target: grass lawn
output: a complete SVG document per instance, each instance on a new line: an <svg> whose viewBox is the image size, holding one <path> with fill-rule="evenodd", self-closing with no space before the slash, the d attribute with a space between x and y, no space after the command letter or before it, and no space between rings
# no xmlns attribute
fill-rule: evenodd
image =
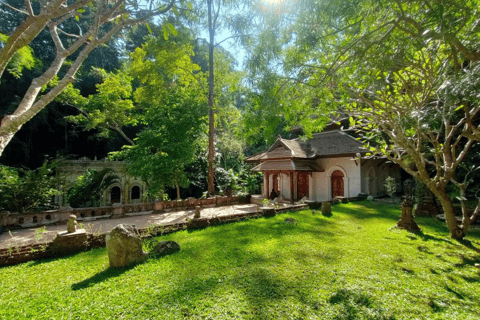
<svg viewBox="0 0 480 320"><path fill-rule="evenodd" d="M144 263L130 268L109 270L106 248L98 249L64 258L32 262L16 266L0 268L0 319L170 319L177 318L228 319L239 318L264 319L480 319L480 276L474 264L480 262L480 232L472 230L467 238L469 247L449 239L445 224L434 219L418 218L417 222L424 232L415 234L393 228L401 211L398 206L364 202L333 205L333 217L324 217L318 211L314 216L310 210L247 221L195 231L183 231L156 239L178 241L182 251L166 257L151 259ZM292 217L299 221L297 225L283 223L286 217Z"/></svg>

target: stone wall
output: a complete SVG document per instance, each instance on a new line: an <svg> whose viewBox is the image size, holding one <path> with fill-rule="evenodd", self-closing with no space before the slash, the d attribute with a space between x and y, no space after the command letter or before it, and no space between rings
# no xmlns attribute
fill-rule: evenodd
<svg viewBox="0 0 480 320"><path fill-rule="evenodd" d="M0 249L0 266L9 265L14 265L34 260L53 258L75 254L84 251L105 246L105 234L96 235L90 234L86 234L82 228L75 233L58 235L53 241L43 244L36 244L6 249ZM194 219L184 223L177 223L164 226L160 225L153 227L141 228L137 229L143 238L168 234L181 230L188 229L197 229L215 225L230 223L265 216L270 216L282 213L302 210L309 207L305 204L291 206L278 208L264 209L254 212L247 212L226 216L207 218ZM223 196L220 204L228 200ZM229 197L231 202L235 198L239 199L241 197ZM205 199L210 201L215 198Z"/></svg>
<svg viewBox="0 0 480 320"><path fill-rule="evenodd" d="M62 195L56 196L54 201L60 206L64 206L68 204L64 196L65 192L69 187L73 186L76 180L79 176L84 175L87 169L93 169L100 171L103 169L108 168L113 170L113 174L118 177L118 181L107 188L101 196L101 201L102 205L109 205L116 202L124 204L136 203L140 203L145 191L146 187L145 183L138 177L132 176L125 171L126 165L124 161L112 161L107 158L100 160L96 159L92 160L86 157L76 160L66 160L61 163L57 170L57 175L65 181L65 185L61 191L63 191ZM120 199L112 199L112 189L118 187ZM135 188L137 192L133 192L134 188Z"/></svg>
<svg viewBox="0 0 480 320"><path fill-rule="evenodd" d="M172 211L192 209L197 206L206 207L210 207L243 203L249 203L248 197L238 196L229 197L223 196L216 197L201 199L190 198L182 200L164 201L158 201L146 203L130 204L114 204L109 206L86 208L79 208L63 207L57 210L19 214L19 213L0 212L0 228L15 229L38 227L54 224L66 224L68 217L72 214L76 215L79 222L87 222L102 219L120 218L145 213L159 213Z"/></svg>

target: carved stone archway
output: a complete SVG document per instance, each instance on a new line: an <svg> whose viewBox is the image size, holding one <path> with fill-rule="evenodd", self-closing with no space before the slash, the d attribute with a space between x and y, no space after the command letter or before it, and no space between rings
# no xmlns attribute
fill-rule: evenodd
<svg viewBox="0 0 480 320"><path fill-rule="evenodd" d="M120 186L115 185L117 186L113 186L110 190L110 202L113 203L121 203L122 201L122 191L120 187Z"/></svg>

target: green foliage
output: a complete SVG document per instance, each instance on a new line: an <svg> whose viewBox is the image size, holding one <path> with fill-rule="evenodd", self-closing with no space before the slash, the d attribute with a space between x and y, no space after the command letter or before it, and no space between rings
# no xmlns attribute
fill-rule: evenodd
<svg viewBox="0 0 480 320"><path fill-rule="evenodd" d="M0 165L0 208L13 212L25 212L29 211L50 209L53 205L53 196L60 194L57 188L60 182L55 176L55 172L56 162L49 162L45 161L42 166L34 170L13 168Z"/></svg>
<svg viewBox="0 0 480 320"><path fill-rule="evenodd" d="M391 177L392 176L387 176L385 180L384 185L386 192L389 196L389 197L393 197L395 194L397 190L397 184L395 178Z"/></svg>
<svg viewBox="0 0 480 320"><path fill-rule="evenodd" d="M129 174L140 177L146 181L152 195L162 194L165 186L174 187L178 185L184 187L188 186L189 182L185 173L185 167L194 161L202 144L203 134L205 130L207 109L203 99L198 100L198 92L190 88L178 87L176 89L162 94L162 100L153 99L145 117L148 121L148 126L136 138L134 146L125 146L121 152L113 153L114 157L126 159Z"/></svg>
<svg viewBox="0 0 480 320"><path fill-rule="evenodd" d="M446 239L448 232L443 224L436 219L416 217L425 233L412 233L393 228L401 212L397 206L366 202L332 205L333 216L312 215L310 210L212 227L192 232L187 230L152 239L152 245L158 240L173 240L180 244L182 250L169 256L150 259L139 265L126 268L108 268L108 253L104 247L62 258L0 268L0 318L19 319L46 318L158 318L159 314L166 319L200 318L225 319L452 319L477 320L480 312L480 292L477 288L480 277L474 263L480 258L478 253L456 241ZM480 240L479 230L471 232L469 245L478 248ZM286 216L296 219L297 225L284 223Z"/></svg>
<svg viewBox="0 0 480 320"><path fill-rule="evenodd" d="M131 84L132 78L123 72L121 71L117 71L119 72L107 74L102 83L96 85L97 89L97 94L90 96L88 104L83 109L88 112L93 119L93 122L88 129L96 127L101 124L110 123L119 126L135 124L135 121L130 119L125 115L131 112L134 108L133 103L130 99L132 94L132 86Z"/></svg>
<svg viewBox="0 0 480 320"><path fill-rule="evenodd" d="M75 116L68 116L68 120L82 126L85 130L98 129L100 137L107 137L111 134L112 130L118 131L125 126L136 126L139 122L139 118L132 100L132 78L124 72L120 71L113 73L106 73L105 70L97 68L93 71L97 74L103 74L103 78L102 82L96 85L97 93L86 98L81 96L80 91L72 86L67 87L57 99L63 103L75 106L81 113Z"/></svg>
<svg viewBox="0 0 480 320"><path fill-rule="evenodd" d="M232 169L226 170L224 168L220 167L216 167L215 170L215 175L216 181L220 188L220 191L225 195L230 196L240 189L239 185L238 184L238 177Z"/></svg>
<svg viewBox="0 0 480 320"><path fill-rule="evenodd" d="M75 208L88 207L93 207L102 205L101 200L102 195L109 186L119 181L119 178L113 174L113 169L109 168L105 168L100 171L93 169L87 169L84 175L78 177L73 187L70 188L66 196L69 205Z"/></svg>
<svg viewBox="0 0 480 320"><path fill-rule="evenodd" d="M243 180L246 193L251 195L253 194L257 194L261 193L261 188L263 181L263 177L262 173L258 172L251 171L251 166L247 165L242 172Z"/></svg>
<svg viewBox="0 0 480 320"><path fill-rule="evenodd" d="M29 46L25 46L18 50L9 62L6 69L11 74L16 78L20 78L24 69L29 69L29 70L33 68L39 64L39 62L34 56L32 48ZM6 43L8 39L7 35L0 33L0 49L2 48L4 43Z"/></svg>

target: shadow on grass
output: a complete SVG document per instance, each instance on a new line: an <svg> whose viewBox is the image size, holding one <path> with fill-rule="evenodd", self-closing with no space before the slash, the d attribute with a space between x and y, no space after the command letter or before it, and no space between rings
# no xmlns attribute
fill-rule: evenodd
<svg viewBox="0 0 480 320"><path fill-rule="evenodd" d="M87 288L94 285L105 281L111 278L114 278L119 276L135 267L135 264L130 266L121 268L109 268L96 274L93 276L75 284L71 285L72 290L75 291Z"/></svg>
<svg viewBox="0 0 480 320"><path fill-rule="evenodd" d="M467 248L472 250L478 253L480 253L480 248L475 246L473 242L469 240L465 239L461 240L458 240L458 244L459 243Z"/></svg>
<svg viewBox="0 0 480 320"><path fill-rule="evenodd" d="M302 266L307 266L321 257L327 264L335 261L338 255L329 248L318 248L317 242L323 238L331 240L336 237L332 231L335 227L335 221L316 214L312 215L310 210L300 212L280 214L273 217L256 219L238 223L212 227L202 230L185 232L185 236L197 236L196 241L185 245L181 250L178 262L195 261L200 266L204 266L198 274L196 270L186 273L182 281L163 292L159 303L168 304L188 299L186 307L178 311L184 316L195 316L206 312L214 315L216 306L211 304L208 297L225 287L225 281L227 289L233 283L238 300L230 303L237 304L243 315L258 318L270 318L285 317L275 306L283 299L296 295L304 303L312 308L318 308L318 301L311 300L308 293L302 296L303 288L311 275L321 271L313 269L305 273ZM298 272L293 272L292 277L278 276L286 271L282 267L279 271L278 266L290 265L293 270L298 267ZM296 218L297 225L285 223L285 218ZM266 246L270 249L266 253L262 248ZM227 297L233 293L228 291Z"/></svg>
<svg viewBox="0 0 480 320"><path fill-rule="evenodd" d="M410 232L410 233L415 235L424 241L431 241L444 242L452 245L454 244L451 240L437 236L429 234L427 234L422 231L417 231L419 232ZM410 236L406 236L413 240L415 238L411 236Z"/></svg>
<svg viewBox="0 0 480 320"><path fill-rule="evenodd" d="M396 318L383 308L375 305L374 301L370 294L357 288L352 289L348 288L340 288L334 292L328 300L330 304L339 306L338 310L340 314L336 319L355 319L367 317L373 319L394 319Z"/></svg>
<svg viewBox="0 0 480 320"><path fill-rule="evenodd" d="M395 205L386 205L383 203L378 202L362 201L356 202L351 202L347 204L337 204L332 206L333 215L338 212L351 216L361 220L366 219L385 219L389 220L398 221L401 214L400 206Z"/></svg>
<svg viewBox="0 0 480 320"><path fill-rule="evenodd" d="M459 263L454 264L455 267L462 267L469 266L473 266L480 261L480 256L476 256L472 258L467 256L462 255L464 254L460 254L458 255L462 261Z"/></svg>
<svg viewBox="0 0 480 320"><path fill-rule="evenodd" d="M96 258L104 254L104 252L105 248L92 248L94 249L89 249L85 251L66 254L63 254L56 256L45 258L35 260L29 264L28 265L29 267L33 267L41 265L47 263L58 261L59 258L65 259L79 255L85 254L88 253L91 258Z"/></svg>
<svg viewBox="0 0 480 320"><path fill-rule="evenodd" d="M446 291L447 291L455 295L457 299L465 300L465 297L460 293L456 290L451 288L450 286L446 285L445 287Z"/></svg>
<svg viewBox="0 0 480 320"><path fill-rule="evenodd" d="M278 214L272 217L261 217L244 221L230 223L216 226L212 226L206 229L190 230L186 230L190 234L201 233L205 231L204 235L205 245L222 243L227 242L231 242L234 238L237 245L248 246L257 239L251 236L257 234L263 236L267 236L274 237L280 240L286 236L296 234L307 233L326 238L334 236L333 232L327 230L329 226L336 225L334 221L325 218L321 215L313 215L308 211L303 211L299 213L286 213ZM296 215L297 225L288 224L284 222L285 219ZM312 228L312 220L320 228Z"/></svg>
<svg viewBox="0 0 480 320"><path fill-rule="evenodd" d="M333 214L337 212L348 215L360 220L369 219L385 219L397 222L401 214L401 210L400 206L394 206L379 202L360 201L358 202L352 202L348 204L339 204L332 206ZM415 217L415 220L420 228L426 231L434 233L439 235L439 238L426 234L420 235L424 241L433 240L450 242L449 241L440 237L449 238L450 234L445 222L439 220L435 217ZM477 239L480 237L480 230L470 229L466 237ZM476 247L471 244L466 243L465 246L480 253L480 248ZM450 244L454 244L451 241Z"/></svg>
<svg viewBox="0 0 480 320"><path fill-rule="evenodd" d="M464 275L458 275L466 281L470 283L476 283L480 282L480 275L476 277L472 277Z"/></svg>

